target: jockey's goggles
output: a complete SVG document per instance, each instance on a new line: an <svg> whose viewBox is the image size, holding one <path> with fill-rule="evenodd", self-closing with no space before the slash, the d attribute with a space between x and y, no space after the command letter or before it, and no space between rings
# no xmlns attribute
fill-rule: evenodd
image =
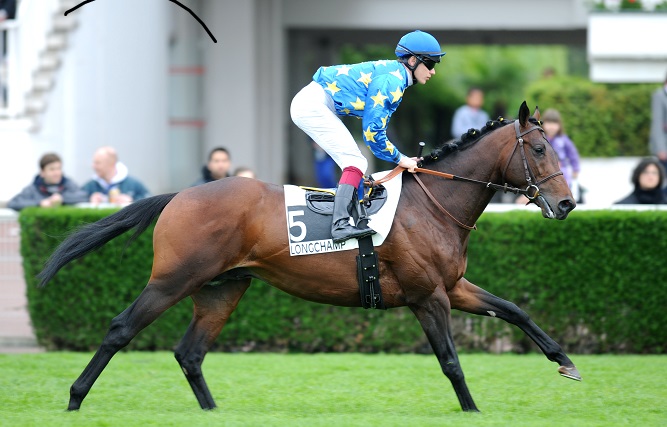
<svg viewBox="0 0 667 427"><path fill-rule="evenodd" d="M419 56L416 56L416 57L421 63L425 65L425 67L429 70L433 70L435 66L437 63L431 59Z"/></svg>
<svg viewBox="0 0 667 427"><path fill-rule="evenodd" d="M435 66L439 61L440 60L436 61L427 56L426 56L419 54L413 52L404 46L399 44L398 46L403 49L411 55L413 56L420 62L429 70L433 70Z"/></svg>

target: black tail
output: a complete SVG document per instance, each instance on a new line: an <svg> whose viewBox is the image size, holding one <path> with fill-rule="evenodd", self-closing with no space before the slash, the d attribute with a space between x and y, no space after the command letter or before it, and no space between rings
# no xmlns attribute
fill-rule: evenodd
<svg viewBox="0 0 667 427"><path fill-rule="evenodd" d="M45 286L55 275L60 269L70 262L81 257L94 250L99 248L111 240L131 229L136 229L128 244L135 239L150 226L153 221L159 216L167 204L174 198L177 193L172 193L151 197L137 201L117 212L94 223L83 226L64 240L56 249L47 261L43 269L37 276L40 280L39 288Z"/></svg>

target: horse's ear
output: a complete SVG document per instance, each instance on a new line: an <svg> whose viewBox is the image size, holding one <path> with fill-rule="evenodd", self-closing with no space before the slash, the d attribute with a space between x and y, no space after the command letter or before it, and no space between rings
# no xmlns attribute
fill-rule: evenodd
<svg viewBox="0 0 667 427"><path fill-rule="evenodd" d="M538 105L537 107L536 105L533 115L533 117L539 122L541 120L541 116Z"/></svg>
<svg viewBox="0 0 667 427"><path fill-rule="evenodd" d="M519 112L519 122L521 126L526 126L530 115L530 112L526 102L524 100L520 107Z"/></svg>

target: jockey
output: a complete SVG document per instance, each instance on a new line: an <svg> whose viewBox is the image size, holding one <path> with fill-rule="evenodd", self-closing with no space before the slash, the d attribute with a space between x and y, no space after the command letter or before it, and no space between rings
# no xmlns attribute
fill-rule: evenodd
<svg viewBox="0 0 667 427"><path fill-rule="evenodd" d="M387 138L386 132L389 119L400 103L405 90L416 82L424 85L435 73L434 67L445 53L440 51L440 44L432 35L421 31L414 31L402 36L395 49L397 60L381 60L349 65L320 67L313 76L313 81L296 94L292 101L290 111L293 122L326 151L343 171L335 197L332 225L332 237L334 242L339 243L351 238L360 238L376 233L368 227L360 228L350 225L349 220L352 210L357 208L360 218L365 218L364 205L358 202L363 191L363 177L368 165L367 160L360 151L355 140L338 116L354 116L361 119L364 142L374 155L382 160L393 162L415 173L416 159L405 156Z"/></svg>

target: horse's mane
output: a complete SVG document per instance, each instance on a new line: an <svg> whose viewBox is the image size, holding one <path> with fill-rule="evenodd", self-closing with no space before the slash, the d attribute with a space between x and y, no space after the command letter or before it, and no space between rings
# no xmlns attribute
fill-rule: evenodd
<svg viewBox="0 0 667 427"><path fill-rule="evenodd" d="M488 121L481 130L475 129L470 129L458 139L455 139L445 142L442 146L435 149L428 155L424 157L423 164L426 165L433 163L452 153L452 152L461 151L468 148L488 134L495 130L505 126L514 122L514 120L508 120L498 116L498 119ZM534 119L530 118L532 122Z"/></svg>

